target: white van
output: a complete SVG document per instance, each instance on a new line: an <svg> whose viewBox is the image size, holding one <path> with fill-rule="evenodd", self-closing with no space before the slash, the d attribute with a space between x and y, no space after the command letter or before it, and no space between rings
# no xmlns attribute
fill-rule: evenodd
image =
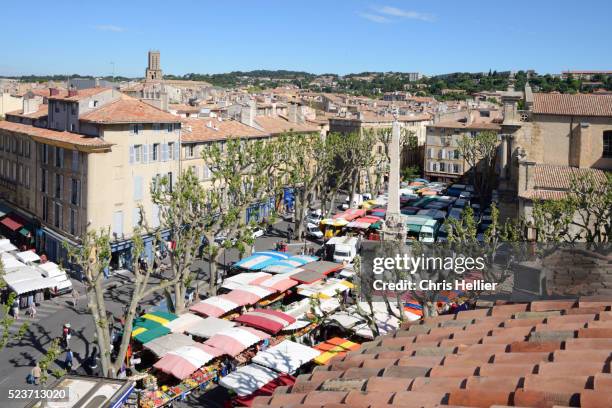
<svg viewBox="0 0 612 408"><path fill-rule="evenodd" d="M66 273L59 266L53 262L49 261L38 265L39 269L40 269L43 276L46 277L53 278L57 283L53 292L56 296L72 292L72 284Z"/></svg>
<svg viewBox="0 0 612 408"><path fill-rule="evenodd" d="M306 226L306 235L309 237L316 239L322 239L323 237L323 233L318 226L312 223L308 223Z"/></svg>
<svg viewBox="0 0 612 408"><path fill-rule="evenodd" d="M351 263L357 254L359 240L355 237L334 237L329 240L325 245L334 245L333 261L339 263L348 262L346 263Z"/></svg>

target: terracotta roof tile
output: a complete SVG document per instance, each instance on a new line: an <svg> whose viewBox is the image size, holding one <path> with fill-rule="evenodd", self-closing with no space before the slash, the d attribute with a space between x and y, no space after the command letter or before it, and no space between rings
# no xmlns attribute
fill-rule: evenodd
<svg viewBox="0 0 612 408"><path fill-rule="evenodd" d="M271 134L280 134L286 132L294 132L298 133L311 132L318 132L319 130L318 126L307 124L309 123L293 123L281 116L257 116L254 121L262 128L263 132Z"/></svg>
<svg viewBox="0 0 612 408"><path fill-rule="evenodd" d="M323 405L333 403L341 403L349 392L331 391L315 391L307 394L303 402L304 404Z"/></svg>
<svg viewBox="0 0 612 408"><path fill-rule="evenodd" d="M479 365L473 364L468 364L463 363L459 364L437 366L432 368L429 374L430 377L456 377L465 378L474 375Z"/></svg>
<svg viewBox="0 0 612 408"><path fill-rule="evenodd" d="M607 368L607 364L599 362L547 362L543 363L540 363L538 369L538 374L540 375L552 377L557 376L571 376L569 375L584 376L593 375L597 373L603 373Z"/></svg>
<svg viewBox="0 0 612 408"><path fill-rule="evenodd" d="M67 91L60 92L58 95L50 96L47 90L47 96L49 100L58 100L73 101L77 101L94 96L103 92L110 91L112 90L112 88L100 87L96 87L94 88L90 88L77 90L76 94L72 96L69 96Z"/></svg>
<svg viewBox="0 0 612 408"><path fill-rule="evenodd" d="M493 361L496 365L503 364L535 364L549 360L550 353L546 352L513 352L509 353L501 353L493 355Z"/></svg>
<svg viewBox="0 0 612 408"><path fill-rule="evenodd" d="M480 390L477 392L465 389L467 390L455 390L451 391L448 402L451 404L462 405L474 407L488 408L492 405L497 404L509 404L511 400L511 393L506 391L488 391Z"/></svg>
<svg viewBox="0 0 612 408"><path fill-rule="evenodd" d="M612 374L597 373L599 374L595 374L593 382L593 389L598 391L603 390L612 391Z"/></svg>
<svg viewBox="0 0 612 408"><path fill-rule="evenodd" d="M47 144L59 145L62 147L73 150L92 149L105 149L109 148L113 145L98 137L92 137L70 132L62 132L54 130L5 121L0 121L0 130L8 131L19 135L28 136L37 141Z"/></svg>
<svg viewBox="0 0 612 408"><path fill-rule="evenodd" d="M595 390L584 390L580 395L580 406L583 408L598 408L610 405L610 391L608 390L601 391Z"/></svg>
<svg viewBox="0 0 612 408"><path fill-rule="evenodd" d="M543 391L518 389L514 394L514 405L521 407L551 407L555 405L572 406L579 406L579 399L580 395L576 393L559 392L549 392Z"/></svg>
<svg viewBox="0 0 612 408"><path fill-rule="evenodd" d="M520 194L521 198L534 199L557 200L565 197L572 184L574 178L583 176L587 174L593 176L596 181L602 183L606 180L605 172L599 169L583 168L579 168L567 166L544 164L538 164L533 166L532 172L534 188Z"/></svg>
<svg viewBox="0 0 612 408"><path fill-rule="evenodd" d="M578 338L612 338L612 327L607 328L586 328L578 330Z"/></svg>
<svg viewBox="0 0 612 408"><path fill-rule="evenodd" d="M233 120L219 120L219 118L181 118L182 124L181 142L204 142L224 140L231 138L260 138L269 136L269 134L256 128L245 125L240 122Z"/></svg>
<svg viewBox="0 0 612 408"><path fill-rule="evenodd" d="M367 380L366 386L366 391L382 391L391 392L404 391L408 390L411 385L413 381L411 378L395 377L372 377Z"/></svg>
<svg viewBox="0 0 612 408"><path fill-rule="evenodd" d="M608 361L612 355L612 351L603 349L604 350L561 350L555 351L552 355L552 361L557 362L599 362L604 363Z"/></svg>
<svg viewBox="0 0 612 408"><path fill-rule="evenodd" d="M442 404L448 402L448 395L446 392L428 391L405 391L403 392L397 392L392 401L392 406L400 406L404 408L431 407L437 404Z"/></svg>
<svg viewBox="0 0 612 408"><path fill-rule="evenodd" d="M587 350L591 349L600 350L608 350L612 349L612 338L603 339L597 338L578 338L574 339L568 339L565 343L565 350Z"/></svg>
<svg viewBox="0 0 612 408"><path fill-rule="evenodd" d="M383 404L389 404L395 393L396 392L374 391L363 392L359 391L350 391L344 400L344 404L357 408L368 408L372 404L380 403Z"/></svg>
<svg viewBox="0 0 612 408"><path fill-rule="evenodd" d="M125 95L123 95L115 101L103 105L100 107L84 114L79 117L79 120L86 122L102 124L139 123L179 123L180 119L173 115L139 100Z"/></svg>
<svg viewBox="0 0 612 408"><path fill-rule="evenodd" d="M589 386L590 376L570 375L563 375L560 372L559 376L548 376L539 374L537 375L526 375L523 384L522 388L528 390L536 390L552 392L562 392L571 390L576 392L580 392Z"/></svg>
<svg viewBox="0 0 612 408"><path fill-rule="evenodd" d="M465 389L471 390L486 391L495 390L511 392L515 390L521 383L523 377L517 376L484 377L475 376L466 378Z"/></svg>
<svg viewBox="0 0 612 408"><path fill-rule="evenodd" d="M489 364L481 365L479 370L478 375L482 377L512 376L520 376L529 374L533 373L536 367L536 364L493 364Z"/></svg>
<svg viewBox="0 0 612 408"><path fill-rule="evenodd" d="M410 389L412 391L436 391L447 392L453 389L460 389L465 382L465 379L461 377L416 377L412 382Z"/></svg>
<svg viewBox="0 0 612 408"><path fill-rule="evenodd" d="M550 341L544 342L529 342L517 341L510 344L510 352L552 352L561 349L561 342Z"/></svg>
<svg viewBox="0 0 612 408"><path fill-rule="evenodd" d="M570 309L576 304L576 300L545 300L541 301L537 301L531 302L530 309L532 311L544 311L559 310Z"/></svg>
<svg viewBox="0 0 612 408"><path fill-rule="evenodd" d="M572 116L597 116L612 117L612 95L574 94L533 93L533 112L539 114L546 114Z"/></svg>
<svg viewBox="0 0 612 408"><path fill-rule="evenodd" d="M425 376L432 370L428 367L412 366L407 366L399 365L397 366L392 366L385 369L382 373L382 377L408 378L413 378L421 376Z"/></svg>

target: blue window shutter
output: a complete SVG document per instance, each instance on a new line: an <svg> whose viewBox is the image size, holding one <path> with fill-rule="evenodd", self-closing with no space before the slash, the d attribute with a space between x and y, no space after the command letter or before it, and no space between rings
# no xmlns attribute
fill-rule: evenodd
<svg viewBox="0 0 612 408"><path fill-rule="evenodd" d="M134 176L134 200L142 200L143 196L143 180L142 176Z"/></svg>
<svg viewBox="0 0 612 408"><path fill-rule="evenodd" d="M163 143L162 146L162 161L164 162L168 160L168 145L167 143Z"/></svg>
<svg viewBox="0 0 612 408"><path fill-rule="evenodd" d="M179 143L175 143L177 142L173 143L174 150L173 155L173 159L175 160L179 160Z"/></svg>
<svg viewBox="0 0 612 408"><path fill-rule="evenodd" d="M135 159L135 150L133 145L132 144L129 148L129 163L132 164L134 163Z"/></svg>

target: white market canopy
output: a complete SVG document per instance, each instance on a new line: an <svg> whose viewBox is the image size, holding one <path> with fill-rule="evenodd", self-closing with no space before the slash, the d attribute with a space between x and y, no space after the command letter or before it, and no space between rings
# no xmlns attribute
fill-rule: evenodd
<svg viewBox="0 0 612 408"><path fill-rule="evenodd" d="M237 369L236 371L222 378L219 382L220 385L235 392L239 397L247 396L253 393L280 376L278 372L256 364L251 364Z"/></svg>
<svg viewBox="0 0 612 408"><path fill-rule="evenodd" d="M0 253L10 252L13 251L17 250L17 247L12 244L9 239L0 239Z"/></svg>
<svg viewBox="0 0 612 408"><path fill-rule="evenodd" d="M233 327L237 324L228 320L212 317L208 317L203 319L197 323L189 327L186 332L197 337L208 338L212 337L222 331Z"/></svg>
<svg viewBox="0 0 612 408"><path fill-rule="evenodd" d="M13 291L19 295L29 292L52 288L56 287L58 282L53 278L44 278L35 278L28 280L21 281L14 284L10 284L8 285Z"/></svg>
<svg viewBox="0 0 612 408"><path fill-rule="evenodd" d="M65 273L56 263L49 261L46 262L38 265L37 265L39 269L41 269L46 272L48 277L53 277L58 276L65 275Z"/></svg>
<svg viewBox="0 0 612 408"><path fill-rule="evenodd" d="M270 273L260 272L243 272L228 278L224 279L222 286L223 288L232 290L234 289L238 289L243 286L248 285L255 285L271 277Z"/></svg>
<svg viewBox="0 0 612 408"><path fill-rule="evenodd" d="M195 343L190 336L178 333L170 333L170 334L163 336L157 338L148 342L143 345L144 348L149 350L159 357L164 357L168 353L181 347L193 345Z"/></svg>
<svg viewBox="0 0 612 408"><path fill-rule="evenodd" d="M5 270L13 269L18 268L25 267L26 265L18 260L17 259L14 255L7 253L2 253L1 256L2 262Z"/></svg>
<svg viewBox="0 0 612 408"><path fill-rule="evenodd" d="M182 333L188 331L191 327L195 326L205 320L205 319L195 314L191 313L185 313L178 316L178 318L168 322L165 326L170 329L172 333Z"/></svg>
<svg viewBox="0 0 612 408"><path fill-rule="evenodd" d="M286 340L264 351L258 353L252 360L252 362L271 369L281 373L292 374L303 365L311 361L316 357L320 355L320 351L304 345Z"/></svg>
<svg viewBox="0 0 612 408"><path fill-rule="evenodd" d="M16 254L15 255L18 260L24 263L40 262L40 257L33 251L24 251Z"/></svg>

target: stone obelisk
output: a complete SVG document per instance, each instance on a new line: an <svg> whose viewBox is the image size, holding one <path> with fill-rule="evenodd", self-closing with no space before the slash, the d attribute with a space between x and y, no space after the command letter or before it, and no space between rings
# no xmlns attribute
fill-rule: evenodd
<svg viewBox="0 0 612 408"><path fill-rule="evenodd" d="M389 147L390 166L388 184L388 200L385 223L383 229L383 240L398 240L405 242L407 233L403 215L401 214L400 205L400 143L401 131L399 122L395 119L392 126L392 135Z"/></svg>

